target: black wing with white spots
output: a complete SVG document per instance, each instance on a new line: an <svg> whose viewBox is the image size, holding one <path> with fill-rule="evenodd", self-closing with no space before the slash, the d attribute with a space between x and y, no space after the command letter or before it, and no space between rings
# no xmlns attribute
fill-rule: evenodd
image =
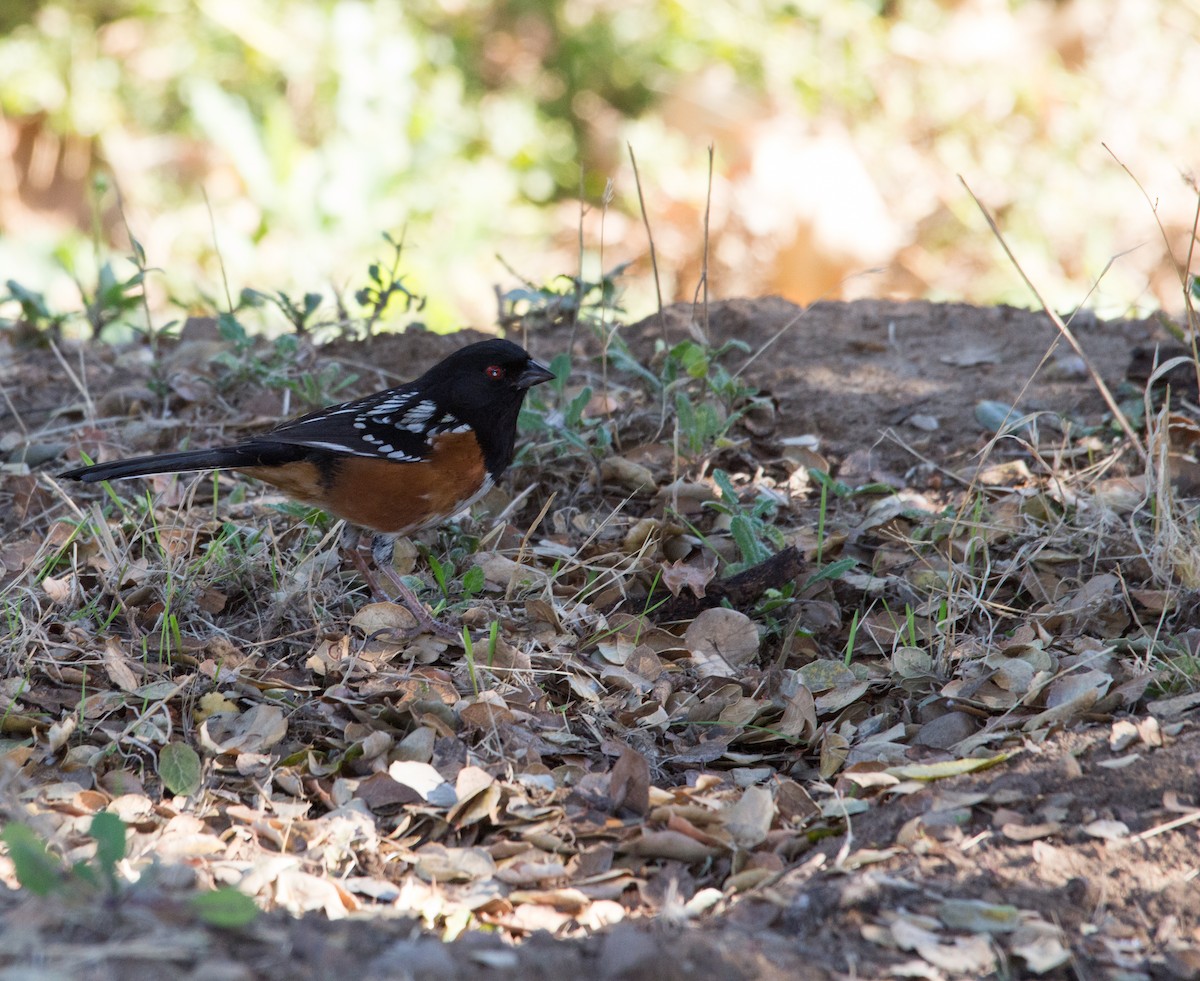
<svg viewBox="0 0 1200 981"><path fill-rule="evenodd" d="M279 443L322 451L403 462L416 462L428 459L432 451L432 437L440 434L466 431L469 427L428 397L416 385L406 385L318 411L288 422L249 441L254 444Z"/></svg>

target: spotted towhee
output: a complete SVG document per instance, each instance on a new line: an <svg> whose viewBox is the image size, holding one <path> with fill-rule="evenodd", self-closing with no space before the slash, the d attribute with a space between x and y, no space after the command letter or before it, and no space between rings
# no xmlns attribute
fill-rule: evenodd
<svg viewBox="0 0 1200 981"><path fill-rule="evenodd" d="M69 470L59 476L89 482L165 473L221 469L237 470L275 486L294 499L321 508L375 534L372 551L378 567L388 576L423 627L448 635L454 632L433 619L396 573L391 562L394 539L441 522L466 508L489 490L513 459L518 414L528 388L552 379L553 373L512 342L495 338L461 348L411 383L316 411L229 446L124 459ZM356 547L349 554L372 587L374 582Z"/></svg>

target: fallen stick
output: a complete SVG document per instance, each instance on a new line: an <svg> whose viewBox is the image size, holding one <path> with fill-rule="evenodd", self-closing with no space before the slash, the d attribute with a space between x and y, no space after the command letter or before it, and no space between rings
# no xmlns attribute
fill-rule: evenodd
<svg viewBox="0 0 1200 981"><path fill-rule="evenodd" d="M685 592L675 597L661 587L651 594L646 604L655 622L691 619L703 610L721 605L726 601L734 608L746 606L758 599L769 588L780 588L800 575L806 564L799 550L792 545L764 561L733 576L709 583L702 598Z"/></svg>

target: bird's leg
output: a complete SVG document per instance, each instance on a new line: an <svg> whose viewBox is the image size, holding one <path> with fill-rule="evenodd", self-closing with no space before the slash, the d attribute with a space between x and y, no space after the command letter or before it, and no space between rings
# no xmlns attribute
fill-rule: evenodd
<svg viewBox="0 0 1200 981"><path fill-rule="evenodd" d="M393 566L394 540L393 536L380 534L374 537L372 544L372 555L376 566L390 581L398 593L398 598L415 617L420 628L446 638L453 639L459 637L458 631L435 619L428 611L417 596L404 582ZM365 569L365 562L356 548L354 553ZM372 580L369 576L365 576L370 586ZM378 590L378 584L373 584L373 590Z"/></svg>
<svg viewBox="0 0 1200 981"><path fill-rule="evenodd" d="M375 535L372 544L372 554L377 568L383 572L395 586L399 594L398 598L412 614L418 623L414 634L426 631L448 638L457 638L458 634L451 628L433 618L413 592L396 572L392 563L394 539L386 535ZM373 598L380 602L392 602L395 598L383 590L368 564L360 548L362 533L355 527L346 522L341 535L340 545L348 554L356 570L366 583Z"/></svg>
<svg viewBox="0 0 1200 981"><path fill-rule="evenodd" d="M360 549L362 534L357 528L347 522L343 524L339 539L339 545L342 551L348 555L355 568L367 585L373 599L378 602L390 602L392 598L380 588L378 581L365 560Z"/></svg>

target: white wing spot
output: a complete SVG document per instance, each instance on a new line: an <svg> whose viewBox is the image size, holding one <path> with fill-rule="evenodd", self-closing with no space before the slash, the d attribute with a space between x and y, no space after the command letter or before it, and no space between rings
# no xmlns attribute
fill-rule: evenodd
<svg viewBox="0 0 1200 981"><path fill-rule="evenodd" d="M378 452L391 455L394 451L394 447L390 444L383 444L377 447Z"/></svg>
<svg viewBox="0 0 1200 981"><path fill-rule="evenodd" d="M407 410L404 415L405 422L418 422L425 421L432 417L437 410L437 405L429 400L422 400Z"/></svg>
<svg viewBox="0 0 1200 981"><path fill-rule="evenodd" d="M350 453L354 455L368 456L373 454L359 452L347 444L322 441L309 440L299 445L317 449L323 449L338 453Z"/></svg>

